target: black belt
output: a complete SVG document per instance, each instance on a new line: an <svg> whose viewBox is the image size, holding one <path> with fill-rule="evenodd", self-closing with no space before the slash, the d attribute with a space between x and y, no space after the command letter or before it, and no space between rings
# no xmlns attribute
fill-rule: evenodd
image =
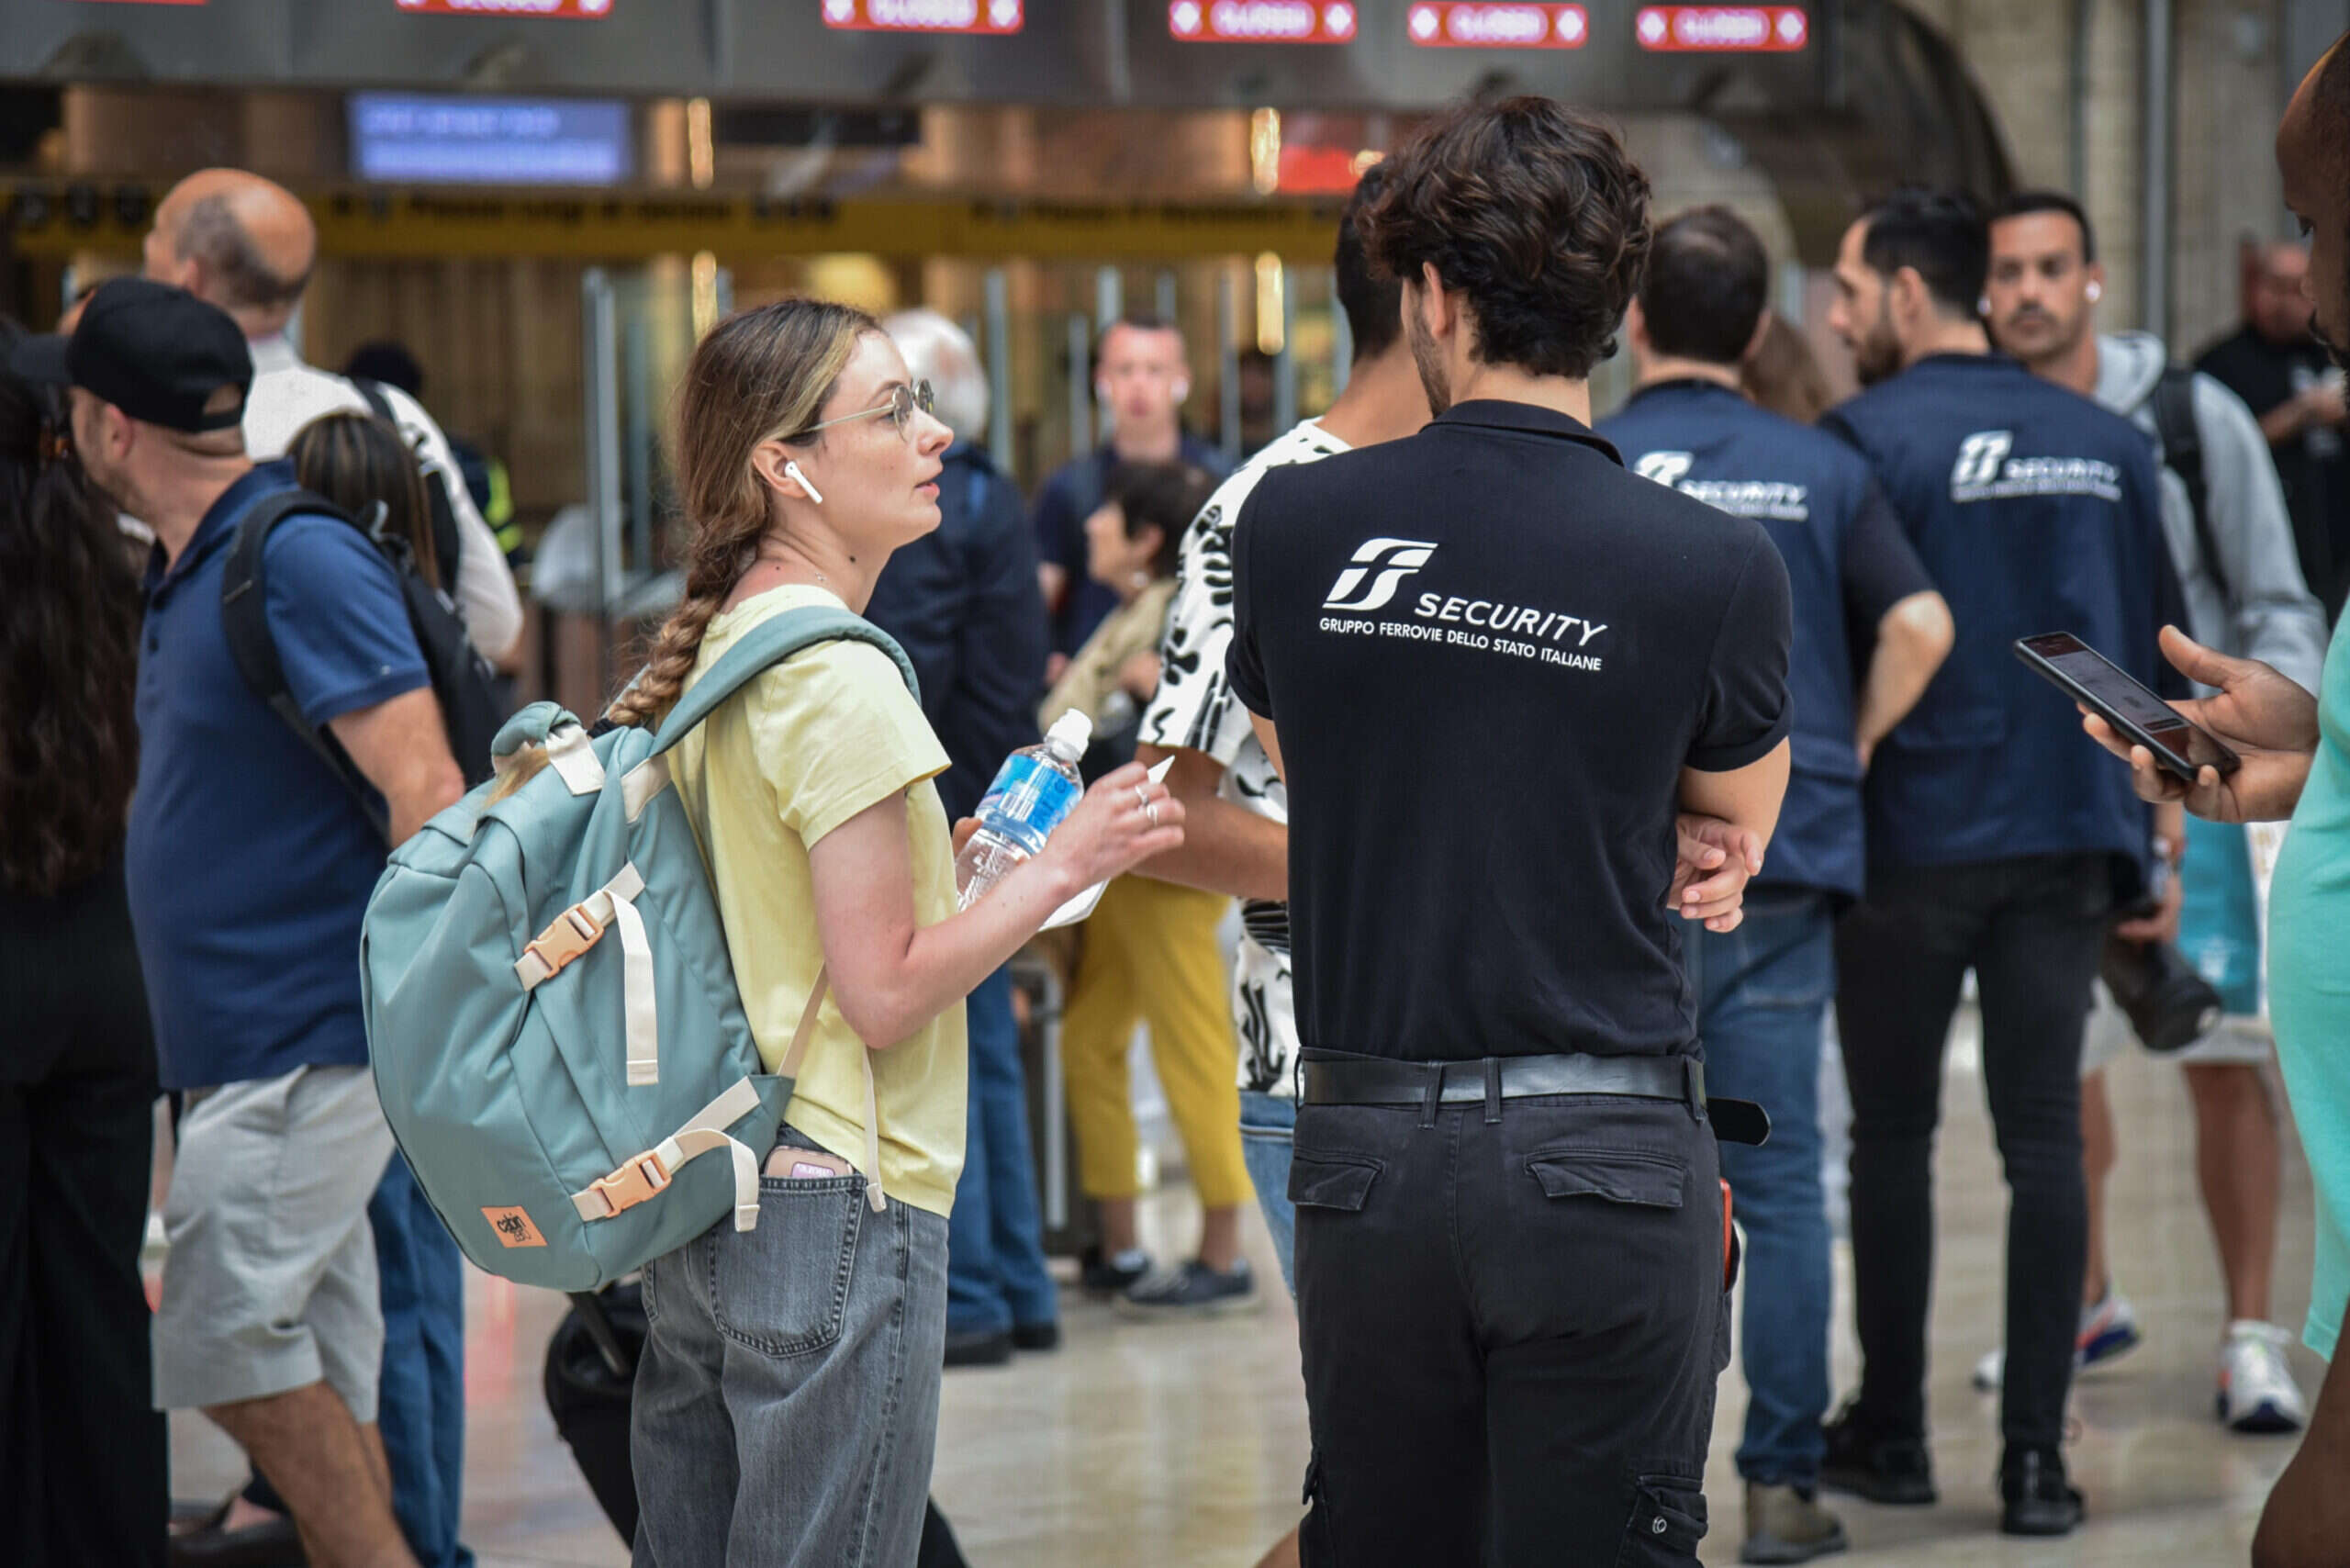
<svg viewBox="0 0 2350 1568"><path fill-rule="evenodd" d="M1423 1105L1431 1119L1437 1105L1484 1103L1496 1117L1502 1100L1567 1094L1594 1094L1672 1100L1686 1103L1694 1117L1710 1120L1720 1141L1759 1145L1768 1137L1769 1119L1762 1108L1752 1102L1707 1098L1702 1064L1694 1058L1611 1057L1563 1054L1429 1062L1371 1058L1309 1058L1302 1061L1301 1103Z"/></svg>

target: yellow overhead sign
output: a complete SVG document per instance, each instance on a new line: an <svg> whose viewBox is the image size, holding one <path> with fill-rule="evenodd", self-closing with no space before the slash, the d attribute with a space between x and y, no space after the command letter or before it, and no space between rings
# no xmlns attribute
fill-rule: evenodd
<svg viewBox="0 0 2350 1568"><path fill-rule="evenodd" d="M777 255L865 252L901 257L1033 258L1080 261L1149 260L1273 253L1296 262L1326 263L1336 236L1337 204L1237 201L1222 204L878 199L843 202L754 198L704 193L578 195L338 191L306 196L319 227L323 254L353 257L545 256L612 261L708 251L727 261ZM138 250L150 204L144 190L22 183L0 188L15 251L25 255Z"/></svg>

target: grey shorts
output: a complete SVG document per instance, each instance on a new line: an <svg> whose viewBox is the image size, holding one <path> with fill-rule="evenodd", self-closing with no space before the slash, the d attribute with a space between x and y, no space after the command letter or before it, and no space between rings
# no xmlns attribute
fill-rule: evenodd
<svg viewBox="0 0 2350 1568"><path fill-rule="evenodd" d="M324 1380L363 1425L375 1420L384 1333L373 1237L365 1210L394 1148L368 1070L355 1067L306 1067L280 1078L227 1085L194 1095L181 1121L164 1217L169 1245L152 1335L156 1407L162 1409L207 1407L276 1394Z"/></svg>

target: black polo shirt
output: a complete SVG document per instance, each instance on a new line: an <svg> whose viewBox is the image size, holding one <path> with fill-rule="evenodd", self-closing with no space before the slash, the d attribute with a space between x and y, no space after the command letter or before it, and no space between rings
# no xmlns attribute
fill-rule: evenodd
<svg viewBox="0 0 2350 1568"><path fill-rule="evenodd" d="M1682 769L1732 770L1762 759L1789 734L1790 592L1786 570L1762 528L1627 472L1613 448L1575 420L1524 404L1483 400L1459 405L1414 437L1267 474L1239 514L1235 532L1235 633L1227 666L1237 696L1278 725L1291 805L1290 859L1297 1017L1305 1047L1420 1060L1568 1052L1668 1056L1694 1050L1694 1003L1681 964L1681 920L1663 907L1675 861L1674 820Z"/></svg>

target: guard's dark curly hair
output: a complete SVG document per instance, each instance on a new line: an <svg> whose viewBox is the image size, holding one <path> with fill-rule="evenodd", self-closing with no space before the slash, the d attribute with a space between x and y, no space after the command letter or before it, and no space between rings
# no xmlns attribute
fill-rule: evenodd
<svg viewBox="0 0 2350 1568"><path fill-rule="evenodd" d="M1579 379L1615 352L1615 335L1645 273L1651 241L1650 183L1606 122L1547 98L1522 95L1492 105L1463 105L1434 122L1387 162L1386 187L1361 219L1367 249L1381 270L1413 286L1430 263L1447 288L1465 293L1475 316L1478 360Z"/></svg>
<svg viewBox="0 0 2350 1568"><path fill-rule="evenodd" d="M134 707L141 594L116 516L71 458L45 446L64 425L63 401L11 375L0 373L0 582L7 586L0 597L0 888L36 896L50 896L99 871L122 846L138 763ZM16 324L0 319L0 362L23 334Z"/></svg>

